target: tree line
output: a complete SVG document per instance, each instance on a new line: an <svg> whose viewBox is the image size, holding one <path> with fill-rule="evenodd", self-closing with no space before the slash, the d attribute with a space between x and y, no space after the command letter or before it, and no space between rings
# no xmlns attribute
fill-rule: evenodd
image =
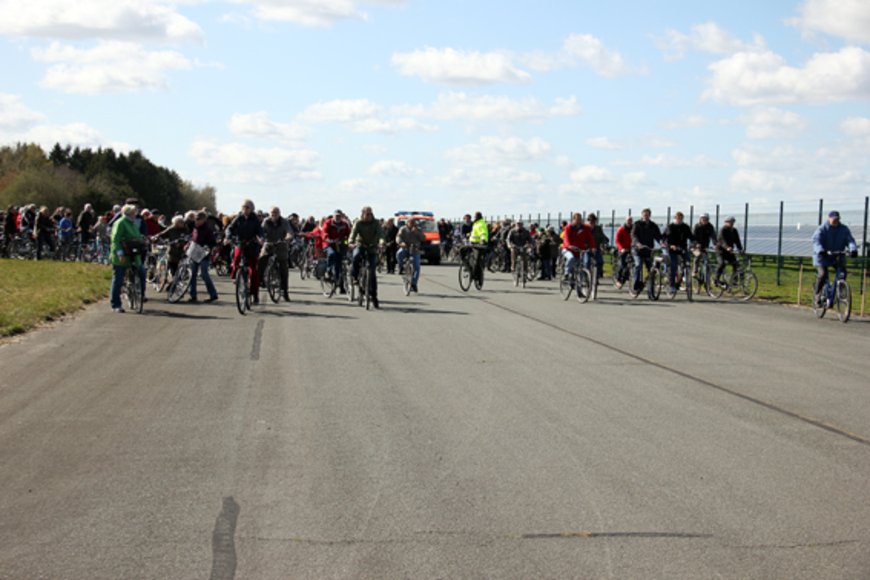
<svg viewBox="0 0 870 580"><path fill-rule="evenodd" d="M213 213L216 209L215 188L211 186L195 187L191 182L183 180L175 171L153 164L140 150L118 154L111 148L97 148L63 147L57 142L48 154L37 144L19 143L14 146L0 146L0 209L31 203L51 207L70 207L77 211L87 203L91 203L97 212L105 212L130 197L139 198L142 207L159 210L170 215L178 211L206 208Z"/></svg>

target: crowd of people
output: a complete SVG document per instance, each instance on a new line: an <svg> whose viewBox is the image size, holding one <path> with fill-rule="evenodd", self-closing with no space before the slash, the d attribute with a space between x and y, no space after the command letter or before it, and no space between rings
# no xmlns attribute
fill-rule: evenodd
<svg viewBox="0 0 870 580"><path fill-rule="evenodd" d="M173 275L191 242L204 249L204 256L195 263L189 293L191 302L198 302L197 282L202 279L211 302L219 298L209 272L211 255L222 256L230 265L230 276L234 276L243 255L248 268L253 303L258 303L261 274L273 254L279 267L281 294L288 302L289 248L294 239L312 245L314 257L326 260L325 276L339 281L345 253L352 247L351 271L354 280L363 264L371 270L373 304L378 307L375 267L384 258L388 274L400 270L407 259L413 267L412 291L418 291L421 249L426 240L415 219L408 219L400 228L393 218L376 219L370 206L363 207L358 219L352 220L341 209L319 219L312 216L302 220L296 212L284 217L277 206L267 212L257 211L252 200L245 200L237 214L210 213L204 209L171 215L142 208L138 200L132 198L102 214L87 203L76 215L71 208L50 209L30 204L0 212L2 255L8 257L26 247L33 259L73 256L111 264L114 269L111 296L112 309L122 313L120 294L124 270L131 265L141 269L151 241L169 243L169 270ZM472 246L481 268L499 252L505 253L500 262L505 273L513 270L532 253L541 261L539 281L568 275L579 261L603 275L605 254L612 245L594 213L575 213L557 228L507 219L490 223L478 212L455 224L442 219L436 224L444 257L449 255L454 244ZM651 211L647 207L636 221L630 214L616 231L613 250L617 256L617 288L630 282L636 292L642 287L644 272L652 267L652 252L658 245L674 265L690 260L689 251L702 255L712 250L717 258L714 283L720 285L726 267L737 268L737 254L744 251L734 217L727 217L718 232L704 212L694 226L687 224L681 211L663 229L651 219ZM854 255L858 249L848 227L840 223L839 212L832 211L813 237L813 260L817 269L816 292L822 288L835 261L833 254L848 250ZM676 291L678 267L669 268L670 291Z"/></svg>

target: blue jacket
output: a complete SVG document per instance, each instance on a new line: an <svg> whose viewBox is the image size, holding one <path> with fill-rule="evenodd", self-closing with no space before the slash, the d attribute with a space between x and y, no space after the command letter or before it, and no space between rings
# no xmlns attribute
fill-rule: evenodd
<svg viewBox="0 0 870 580"><path fill-rule="evenodd" d="M831 256L820 257L819 254L823 252L839 252L847 250L852 251L857 251L857 245L848 227L842 224L836 227L832 227L829 223L825 222L816 230L812 238L813 246L813 265L830 267L834 265L834 260Z"/></svg>

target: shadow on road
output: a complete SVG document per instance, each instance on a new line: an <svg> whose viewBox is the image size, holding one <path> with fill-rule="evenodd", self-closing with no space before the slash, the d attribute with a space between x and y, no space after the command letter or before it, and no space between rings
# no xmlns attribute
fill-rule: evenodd
<svg viewBox="0 0 870 580"><path fill-rule="evenodd" d="M277 317L313 318L334 319L353 319L356 317L340 315L322 314L301 311L279 310L270 310L256 311L255 309L254 314Z"/></svg>
<svg viewBox="0 0 870 580"><path fill-rule="evenodd" d="M151 316L162 316L172 318L177 318L197 320L228 320L228 317L209 315L203 315L191 314L183 312L175 312L163 310L146 308L142 313L142 315Z"/></svg>

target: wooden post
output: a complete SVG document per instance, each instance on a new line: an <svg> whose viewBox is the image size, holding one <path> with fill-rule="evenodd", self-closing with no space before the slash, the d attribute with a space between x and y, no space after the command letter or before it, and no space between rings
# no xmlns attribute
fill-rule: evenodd
<svg viewBox="0 0 870 580"><path fill-rule="evenodd" d="M860 316L864 318L865 310L865 306L866 296L863 294L861 294L862 304L861 302ZM867 282L867 274L868 270L866 264L865 265L863 272L862 288L866 288Z"/></svg>

